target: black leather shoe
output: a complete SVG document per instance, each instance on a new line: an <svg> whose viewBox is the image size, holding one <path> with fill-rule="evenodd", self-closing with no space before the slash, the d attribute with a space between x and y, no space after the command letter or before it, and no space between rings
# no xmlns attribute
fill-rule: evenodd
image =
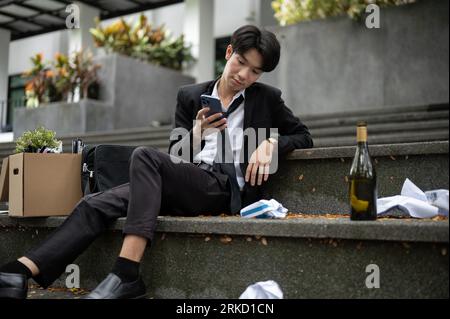
<svg viewBox="0 0 450 319"><path fill-rule="evenodd" d="M87 295L84 299L141 299L146 297L146 287L140 276L136 281L130 282L123 282L115 273L110 273L91 293Z"/></svg>
<svg viewBox="0 0 450 319"><path fill-rule="evenodd" d="M26 299L27 295L28 287L28 281L27 277L23 274L12 273L0 272L0 298Z"/></svg>

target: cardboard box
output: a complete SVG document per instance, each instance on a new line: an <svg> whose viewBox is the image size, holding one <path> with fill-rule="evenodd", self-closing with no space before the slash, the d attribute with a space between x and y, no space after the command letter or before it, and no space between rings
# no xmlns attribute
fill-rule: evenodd
<svg viewBox="0 0 450 319"><path fill-rule="evenodd" d="M82 196L81 185L81 154L51 154L29 153L21 153L9 156L8 162L9 166L9 215L19 217L69 215L73 210L75 206Z"/></svg>

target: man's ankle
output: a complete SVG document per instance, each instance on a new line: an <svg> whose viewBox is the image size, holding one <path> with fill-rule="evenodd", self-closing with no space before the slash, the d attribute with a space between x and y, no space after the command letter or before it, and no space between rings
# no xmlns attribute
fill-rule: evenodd
<svg viewBox="0 0 450 319"><path fill-rule="evenodd" d="M112 271L112 273L116 274L123 282L129 282L136 281L139 277L139 269L140 263L138 262L133 261L129 259L121 257L118 257Z"/></svg>
<svg viewBox="0 0 450 319"><path fill-rule="evenodd" d="M18 261L25 265L31 272L32 273L32 277L34 277L38 275L40 271L38 267L33 261L26 257L22 257L18 259Z"/></svg>

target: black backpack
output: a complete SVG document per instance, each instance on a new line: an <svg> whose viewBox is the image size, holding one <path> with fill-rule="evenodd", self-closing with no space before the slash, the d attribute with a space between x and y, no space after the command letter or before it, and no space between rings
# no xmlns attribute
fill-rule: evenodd
<svg viewBox="0 0 450 319"><path fill-rule="evenodd" d="M131 154L137 146L105 145L102 145L95 146L86 146L82 152L82 165L81 169L82 191L84 195L103 191L125 183L129 182L129 169Z"/></svg>

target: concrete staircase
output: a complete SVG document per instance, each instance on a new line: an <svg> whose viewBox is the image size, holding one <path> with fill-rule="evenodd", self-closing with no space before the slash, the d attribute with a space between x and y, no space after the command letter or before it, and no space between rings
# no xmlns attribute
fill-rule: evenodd
<svg viewBox="0 0 450 319"><path fill-rule="evenodd" d="M352 111L319 115L304 116L302 119L310 129L315 143L315 147L342 146L354 145L355 141L355 124L360 120L364 120L368 122L369 138L369 144L385 144L447 140L449 135L449 104L439 104L437 105L399 107L393 107L389 109L376 109L361 111Z"/></svg>
<svg viewBox="0 0 450 319"><path fill-rule="evenodd" d="M271 179L266 189L266 196L274 197L295 213L306 213L300 218L289 218L285 220L246 220L239 217L212 217L178 218L167 216L159 216L155 245L146 253L142 271L151 296L157 298L237 298L247 286L257 281L273 279L279 283L287 298L448 298L448 258L449 220L416 220L399 218L381 219L374 222L352 222L346 216L325 215L348 213L345 176L350 165L349 157L353 152L352 146L295 151L281 168L280 175ZM448 142L435 142L424 145L415 143L398 145L372 146L372 152L379 174L380 196L398 194L405 177L410 177L421 189L448 188ZM0 219L0 261L5 261L16 257L42 240L63 221L64 217L16 219L3 215ZM91 289L108 273L121 245L124 220L120 219L75 262L80 268L82 288ZM380 270L381 287L377 289L366 288L366 266L376 264ZM55 286L62 286L66 278L64 274Z"/></svg>
<svg viewBox="0 0 450 319"><path fill-rule="evenodd" d="M448 273L449 219L419 220L404 218L386 218L371 222L353 222L348 219L347 186L346 179L354 152L354 144L354 122L364 115L367 121L368 113L358 114L354 112L350 120L343 114L330 117L315 116L303 119L313 133L317 145L336 135L335 143L343 145L293 151L280 165L278 174L270 178L264 189L265 197L278 199L293 213L301 213L284 220L242 219L238 217L206 217L184 218L165 216L159 216L155 243L146 253L141 271L153 298L237 298L251 283L272 279L278 282L287 298L449 298ZM370 114L369 126L371 142L370 150L377 169L380 197L399 194L405 178L409 178L423 190L449 188L448 159L448 106L418 108L413 112L402 111L388 115L376 113ZM0 218L0 263L17 257L43 239L64 221L64 217L15 219L3 214ZM109 272L120 249L122 240L121 230L126 220L120 219L74 262L80 267L81 288L92 289ZM143 144L166 148L168 128L139 129L125 134L98 134L82 137L89 143ZM380 272L380 288L366 288L367 266L376 264ZM390 133L400 127L409 136L423 128L409 143L394 143L400 132ZM395 119L399 124L388 129L388 119ZM64 286L66 274L54 286ZM437 120L443 123L436 129Z"/></svg>

